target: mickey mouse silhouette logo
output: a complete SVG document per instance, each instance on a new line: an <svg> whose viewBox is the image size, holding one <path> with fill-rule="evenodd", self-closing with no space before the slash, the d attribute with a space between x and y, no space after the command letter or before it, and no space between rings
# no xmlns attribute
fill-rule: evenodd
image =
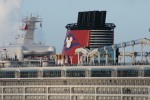
<svg viewBox="0 0 150 100"><path fill-rule="evenodd" d="M67 51L68 51L73 47L80 45L77 40L77 39L74 34L70 34L72 33L68 34L64 42L64 50Z"/></svg>
<svg viewBox="0 0 150 100"><path fill-rule="evenodd" d="M66 47L69 48L71 47L71 42L72 44L73 38L71 36L69 40L68 36L66 39L66 44L67 42Z"/></svg>

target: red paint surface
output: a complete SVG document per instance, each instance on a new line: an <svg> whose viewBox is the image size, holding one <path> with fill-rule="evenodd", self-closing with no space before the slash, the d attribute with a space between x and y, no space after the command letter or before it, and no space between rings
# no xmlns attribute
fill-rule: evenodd
<svg viewBox="0 0 150 100"><path fill-rule="evenodd" d="M67 31L66 37L64 41L63 53L62 51L62 53L66 55L67 57L68 55L68 58L72 57L72 62L73 64L77 64L78 62L78 57L75 53L75 49L83 47L89 47L89 43L90 39L89 40L90 36L90 30L70 30L72 31ZM67 42L66 41L67 36L70 40L70 37L73 37L73 41L71 43L71 47L69 48L66 47ZM70 59L68 59L69 64L70 63Z"/></svg>

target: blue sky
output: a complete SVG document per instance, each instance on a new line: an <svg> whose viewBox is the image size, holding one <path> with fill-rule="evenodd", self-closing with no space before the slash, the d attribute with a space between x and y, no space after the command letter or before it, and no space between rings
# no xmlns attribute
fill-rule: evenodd
<svg viewBox="0 0 150 100"><path fill-rule="evenodd" d="M57 48L57 53L61 53L62 47L63 47L63 43L66 33L65 25L69 23L75 23L77 20L78 13L79 11L100 10L105 10L107 11L107 15L106 22L110 22L114 23L117 27L115 29L115 43L123 42L136 39L143 38L145 37L150 38L150 33L148 30L150 26L150 0L23 0L22 4L20 8L20 18L30 13L34 14L38 14L43 20L43 33L45 37L45 44L49 45L53 45Z"/></svg>

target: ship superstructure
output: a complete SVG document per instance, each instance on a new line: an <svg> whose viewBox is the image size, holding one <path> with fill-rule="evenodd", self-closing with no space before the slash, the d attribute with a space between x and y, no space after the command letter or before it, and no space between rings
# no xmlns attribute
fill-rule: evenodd
<svg viewBox="0 0 150 100"><path fill-rule="evenodd" d="M67 33L64 44L63 53L61 54L55 54L55 48L52 46L46 46L40 43L34 43L33 34L34 36L35 24L37 22L41 22L38 17L28 17L23 20L26 24L24 28L25 36L20 40L24 41L16 44L8 45L10 46L1 47L1 56L2 58L0 62L1 66L0 71L0 100L150 100L150 49L144 49L145 45L148 46L150 45L150 39L145 38L114 44L113 40L114 32L115 25L111 23L105 23L106 11L90 11L88 12L79 12L78 24L71 24L67 25ZM135 46L139 46L139 50L135 50ZM127 60L126 57L130 58L132 60ZM89 16L94 16L95 20ZM99 24L100 21L103 24ZM127 47L130 51L126 49Z"/></svg>
<svg viewBox="0 0 150 100"><path fill-rule="evenodd" d="M7 46L4 46L0 47L0 51L1 59L0 63L1 67L9 67L18 66L22 66L27 63L33 63L33 66L35 62L35 66L41 66L42 62L40 61L43 61L43 64L49 64L48 59L50 59L48 55L52 55L55 54L56 51L54 46L45 46L42 42L36 43L34 39L35 31L36 27L36 23L39 23L39 21L41 26L42 19L37 16L37 17L30 15L32 16L28 16L22 19L22 22L25 24L21 27L22 33L23 34L18 35L18 37L16 39L16 43L11 43Z"/></svg>

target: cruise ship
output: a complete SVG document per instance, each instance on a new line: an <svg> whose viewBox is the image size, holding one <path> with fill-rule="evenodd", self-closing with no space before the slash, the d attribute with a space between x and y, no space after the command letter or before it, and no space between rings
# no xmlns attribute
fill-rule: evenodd
<svg viewBox="0 0 150 100"><path fill-rule="evenodd" d="M62 54L56 54L56 50L54 46L45 46L42 42L36 43L34 38L36 33L37 25L42 26L42 19L37 16L27 16L21 21L25 24L21 28L22 34L18 35L15 43L11 43L7 46L0 46L0 100L150 100L150 49L143 49L150 46L150 39L145 38L133 40L125 42L114 44L114 31L115 27L116 27L114 23L106 23L106 11L84 11L78 13L77 23L66 24L67 31L62 51Z"/></svg>

